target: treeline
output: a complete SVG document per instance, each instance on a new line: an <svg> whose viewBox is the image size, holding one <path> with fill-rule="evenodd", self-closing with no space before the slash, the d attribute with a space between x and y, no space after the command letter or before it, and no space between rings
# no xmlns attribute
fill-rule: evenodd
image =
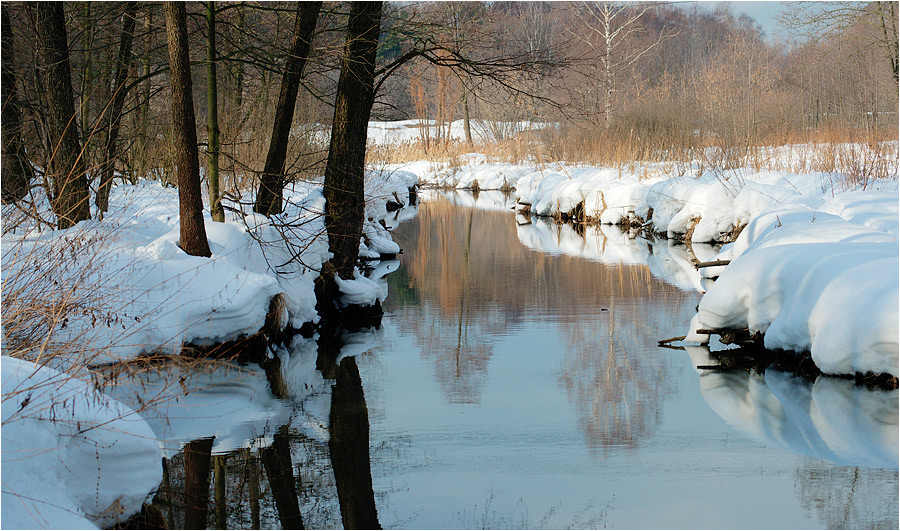
<svg viewBox="0 0 900 531"><path fill-rule="evenodd" d="M477 119L489 125L492 139L506 140L522 132L513 124L525 120L561 124L544 132L539 145L548 158L614 160L686 156L685 150L714 146L729 149L826 139L874 141L897 136L897 6L895 2L795 4L784 18L797 37L790 43L769 39L754 21L723 6L601 2L427 2L384 4L374 70L372 119L436 121L439 130L422 128L422 149L438 152L450 143L449 122L463 119L466 143L478 141L469 122ZM13 201L29 186L44 186L53 198L61 195L44 171L66 143L80 146L67 170L82 166L101 210L114 173L127 178L154 177L175 185L175 138L170 91L172 77L162 3L64 2L60 7L65 32L45 28L39 3L3 2L3 201ZM287 180L324 175L348 25L349 4L269 2L186 2L185 31L202 174L221 177L221 185L211 196L214 213L222 196L254 205L258 213L278 213L278 190ZM54 81L70 79L72 109L55 107L50 101ZM42 35L65 35L69 72L64 72Z"/></svg>

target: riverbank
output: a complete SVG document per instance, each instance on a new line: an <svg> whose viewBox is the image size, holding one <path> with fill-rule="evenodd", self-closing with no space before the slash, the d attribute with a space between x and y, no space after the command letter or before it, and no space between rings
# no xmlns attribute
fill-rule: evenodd
<svg viewBox="0 0 900 531"><path fill-rule="evenodd" d="M161 480L159 438L141 415L151 405L123 395L114 400L96 369L113 367L146 354L179 356L187 349L201 349L287 328L305 329L319 322L313 285L322 264L329 258L321 183L298 183L285 190L285 213L269 218L251 213L252 205L233 200L226 203L226 223L214 223L205 211L207 235L213 255L209 258L188 256L178 246L178 190L145 180L133 185L116 186L111 193L110 210L102 221L87 220L65 231L48 230L39 220L50 212L46 197L35 198L31 213L4 205L3 266L4 310L3 347L3 527L108 527L131 516ZM366 216L359 256L372 261L401 252L388 233L412 199L409 189L416 179L411 174L371 172L367 175ZM387 297L386 266L340 284L345 304L374 305ZM136 465L144 472L133 482L115 480L129 474ZM162 388L180 381L176 373ZM61 488L48 494L46 484Z"/></svg>
<svg viewBox="0 0 900 531"><path fill-rule="evenodd" d="M686 334L686 341L708 343L710 331L747 330L747 335L759 337L766 349L808 354L824 374L898 377L898 326L898 277L898 183L895 171L893 179L861 182L842 174L816 172L803 174L772 171L701 169L687 164L680 174L667 173L663 165L645 164L630 171L555 163L546 166L489 164L474 155L469 164L453 168L418 162L397 167L416 173L421 183L437 187L474 190L503 189L515 194L517 208L534 216L561 221L571 220L583 226L618 225L687 243L689 253L695 244L726 243L718 254L694 253L693 263L721 261L728 266L703 267L701 275L716 282L703 282L697 289L706 292Z"/></svg>

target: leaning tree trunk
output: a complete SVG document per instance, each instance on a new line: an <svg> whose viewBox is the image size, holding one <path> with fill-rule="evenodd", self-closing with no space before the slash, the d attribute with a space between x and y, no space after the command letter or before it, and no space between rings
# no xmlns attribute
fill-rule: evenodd
<svg viewBox="0 0 900 531"><path fill-rule="evenodd" d="M189 255L209 257L211 253L207 240L203 218L197 142L187 37L185 4L181 2L165 2L166 27L172 94L172 109L175 157L180 213L180 246Z"/></svg>
<svg viewBox="0 0 900 531"><path fill-rule="evenodd" d="M7 204L21 200L26 194L34 174L26 154L22 140L22 126L16 88L17 77L14 68L13 53L13 37L7 2L0 5L2 13L2 83L0 87L2 94L2 143L2 178L0 182L2 186L2 203Z"/></svg>
<svg viewBox="0 0 900 531"><path fill-rule="evenodd" d="M138 7L138 2L128 2L123 15L123 26L117 58L113 97L107 120L107 134L103 160L101 166L101 177L95 200L100 217L108 210L109 202L109 197L117 154L117 141L120 129L121 118L125 100L128 90L126 84L130 69L133 38Z"/></svg>
<svg viewBox="0 0 900 531"><path fill-rule="evenodd" d="M58 228L64 229L90 217L88 181L77 127L72 88L63 3L54 2L38 2L36 6L37 45L45 70L43 77L46 91L48 124L51 151L47 166L51 173L52 195L51 206L58 220Z"/></svg>
<svg viewBox="0 0 900 531"><path fill-rule="evenodd" d="M327 282L331 273L337 273L341 278L351 279L356 264L364 217L364 177L367 128L374 97L374 66L379 35L382 2L352 2L346 41L336 97L330 145L325 173L324 194L326 200L325 219L333 268L323 268L322 275Z"/></svg>
<svg viewBox="0 0 900 531"><path fill-rule="evenodd" d="M294 26L291 50L286 61L278 102L276 107L271 140L254 207L255 212L268 216L282 213L282 194L285 180L284 173L289 133L293 117L300 82L309 54L311 41L322 2L299 2Z"/></svg>

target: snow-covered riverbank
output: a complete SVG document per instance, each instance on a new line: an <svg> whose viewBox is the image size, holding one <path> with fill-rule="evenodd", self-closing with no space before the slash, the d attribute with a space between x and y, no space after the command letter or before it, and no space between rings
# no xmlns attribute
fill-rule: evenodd
<svg viewBox="0 0 900 531"><path fill-rule="evenodd" d="M574 218L597 224L639 226L672 239L698 243L729 242L717 256L698 247L694 261L727 260L733 264L703 269L702 275L717 282L692 282L701 291L708 287L687 333L687 340L706 343L709 336L695 333L699 329L748 329L751 334L763 334L766 348L811 353L813 361L825 374L887 374L897 377L900 330L898 308L898 235L898 178L860 183L845 175L819 172L802 174L744 169L699 171L696 167L682 174L666 173L662 165L646 164L630 172L619 169L595 168L557 163L544 166L491 164L474 155L463 166L453 168L421 162L397 167L418 174L420 183L453 189L501 189L514 191L517 204L537 217ZM591 250L586 243L592 238L574 238L585 245L574 251L558 234L553 245L570 254L603 255L604 249ZM525 244L548 251L548 243L540 241L540 232L523 228ZM586 229L600 236L603 230L596 224Z"/></svg>
<svg viewBox="0 0 900 531"><path fill-rule="evenodd" d="M13 206L4 206L3 265L4 309L2 389L3 463L2 523L4 528L86 528L110 526L133 515L162 479L160 459L194 437L219 436L218 445L248 445L249 431L264 435L253 422L268 425L271 411L283 407L268 395L266 378L258 370L246 375L242 384L228 386L228 377L216 376L197 382L180 378L184 394L171 390L178 375L150 385L141 381L130 391L123 387L97 388L89 367L130 359L146 352L178 353L183 344L213 344L256 333L263 327L274 296L284 299L281 326L318 322L313 283L323 262L330 257L325 233L321 184L302 182L285 191L286 212L270 219L250 213L250 206L232 203L226 223L214 223L205 212L207 235L213 255L209 258L188 256L178 246L178 192L155 181L114 187L105 220L90 220L64 231L42 230L28 220L10 230L18 214ZM408 205L415 176L401 172L370 172L367 178L367 207L360 256L372 258L399 253L386 227L395 225L399 213L391 210ZM389 266L341 284L348 303L371 304L386 297ZM172 423L164 411L177 402L177 407L205 407L209 423ZM303 379L316 371L306 356L299 370L291 360L282 367L287 380ZM188 388L213 390L186 400ZM225 392L229 403L210 406L210 397L221 397ZM49 211L46 199L38 198L36 204ZM230 418L224 432L218 418Z"/></svg>

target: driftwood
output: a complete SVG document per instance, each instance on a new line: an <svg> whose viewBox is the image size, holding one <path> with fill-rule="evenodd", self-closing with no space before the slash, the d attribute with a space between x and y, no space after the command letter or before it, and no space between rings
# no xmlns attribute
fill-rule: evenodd
<svg viewBox="0 0 900 531"><path fill-rule="evenodd" d="M658 342L658 346L664 346L676 341L680 341L684 340L687 336L677 336L671 338L660 340Z"/></svg>
<svg viewBox="0 0 900 531"><path fill-rule="evenodd" d="M699 269L709 267L722 266L726 266L730 264L730 260L712 260L714 261L703 262L699 262L694 265L695 269Z"/></svg>
<svg viewBox="0 0 900 531"><path fill-rule="evenodd" d="M751 334L749 329L697 329L698 334L715 334L720 336L720 341L725 344L738 344L737 348L709 352L719 365L699 365L696 369L727 372L737 370L747 370L762 373L770 366L811 380L825 375L813 360L810 352L799 352L783 350L771 350L764 347L762 333ZM858 373L854 375L827 375L834 378L854 379L857 384L886 389L898 389L898 378L886 373L880 374L869 373L863 374ZM664 339L659 346L666 348L677 348L664 344Z"/></svg>

